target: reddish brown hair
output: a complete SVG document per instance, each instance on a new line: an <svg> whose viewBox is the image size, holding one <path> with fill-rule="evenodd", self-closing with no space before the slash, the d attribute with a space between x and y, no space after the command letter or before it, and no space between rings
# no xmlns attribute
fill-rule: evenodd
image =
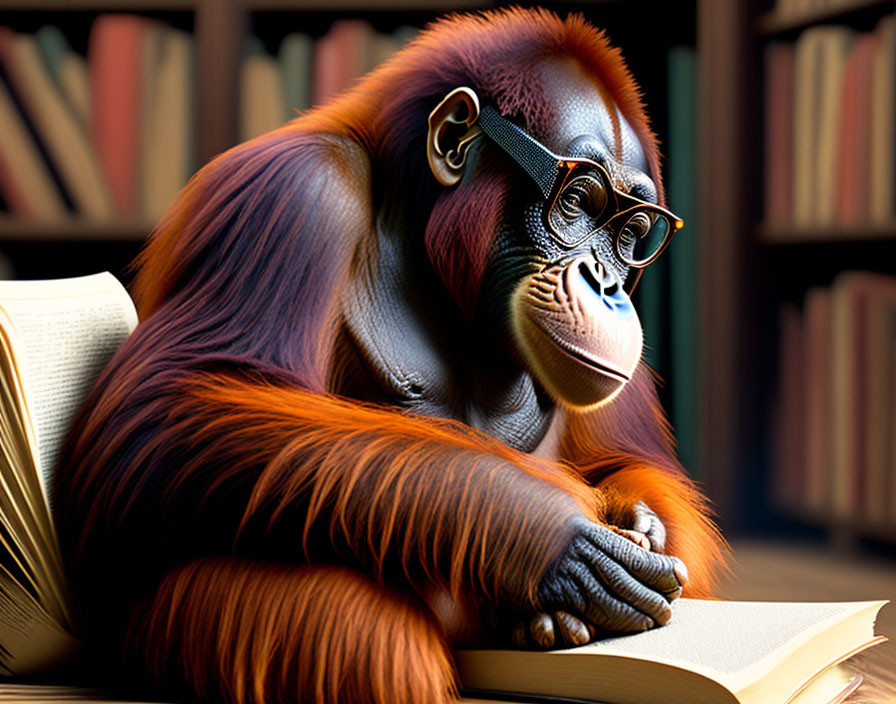
<svg viewBox="0 0 896 704"><path fill-rule="evenodd" d="M677 464L649 377L642 373L613 403L587 416L569 418L558 459L535 459L465 425L334 397L331 371L343 362L337 341L347 284L377 265L377 226L397 223L429 251L433 265L462 309L468 310L476 295L511 175L498 159L480 160L481 178L448 192L434 182L424 158L427 115L455 86L467 85L537 136L551 120L532 72L543 59L570 55L595 77L639 135L658 184L658 156L637 89L615 48L579 16L564 20L547 11L513 9L442 19L347 94L216 158L190 180L140 256L133 290L142 323L104 372L75 422L54 491L60 537L72 581L86 608L90 635L114 645L125 641L154 679L184 679L193 692L243 703L274 697L343 697L358 704L401 692L407 702L441 702L453 692L447 642L423 601L424 586L443 588L463 601L535 610L538 583L567 546L580 517L610 521L637 499L647 499L674 533L670 545L691 568L694 593L706 594L721 556L721 543L706 517L706 507ZM365 658L346 657L347 640L333 619L361 626ZM388 661L384 643L396 647L402 661ZM333 570L319 564L334 561L349 567Z"/></svg>

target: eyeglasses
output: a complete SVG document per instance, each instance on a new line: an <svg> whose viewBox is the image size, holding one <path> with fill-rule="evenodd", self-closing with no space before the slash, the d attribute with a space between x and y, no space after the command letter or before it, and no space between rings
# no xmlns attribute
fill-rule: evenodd
<svg viewBox="0 0 896 704"><path fill-rule="evenodd" d="M478 124L483 132L521 166L537 184L546 200L544 219L548 231L558 244L567 249L576 247L592 237L598 229L613 230L615 251L621 260L631 267L642 268L653 262L667 246L674 232L683 226L683 221L668 210L633 197L615 188L608 172L602 165L588 159L567 158L556 155L520 128L502 116L491 105L483 105L480 111Z"/></svg>

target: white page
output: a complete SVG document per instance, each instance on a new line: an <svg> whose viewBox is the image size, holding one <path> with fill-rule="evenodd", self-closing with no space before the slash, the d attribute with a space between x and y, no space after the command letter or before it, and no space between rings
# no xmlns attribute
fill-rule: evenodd
<svg viewBox="0 0 896 704"><path fill-rule="evenodd" d="M865 608L870 602L816 602L798 603L776 602L745 602L680 599L672 604L674 616L667 626L638 634L605 639L588 645L557 653L592 652L627 656L652 660L684 663L726 674L736 673L785 647L795 638L824 622Z"/></svg>
<svg viewBox="0 0 896 704"><path fill-rule="evenodd" d="M38 447L38 468L43 490L49 504L52 480L62 443L74 417L100 372L137 324L136 309L121 284L109 272L80 278L36 281L0 281L0 305L14 325L23 386Z"/></svg>

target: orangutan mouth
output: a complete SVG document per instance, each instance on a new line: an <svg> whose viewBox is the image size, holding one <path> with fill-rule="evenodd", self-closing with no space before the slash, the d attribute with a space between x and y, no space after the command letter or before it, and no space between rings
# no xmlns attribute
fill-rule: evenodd
<svg viewBox="0 0 896 704"><path fill-rule="evenodd" d="M625 383L631 380L631 375L626 373L618 368L609 365L605 362L590 355L584 351L575 347L555 334L547 330L542 326L536 323L536 327L557 347L564 353L582 364L595 370L609 377L614 378L623 383Z"/></svg>

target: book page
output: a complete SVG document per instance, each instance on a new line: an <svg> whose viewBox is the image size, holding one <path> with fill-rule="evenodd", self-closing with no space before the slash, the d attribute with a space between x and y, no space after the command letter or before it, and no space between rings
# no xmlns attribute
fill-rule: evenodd
<svg viewBox="0 0 896 704"><path fill-rule="evenodd" d="M4 570L0 569L0 675L24 675L44 672L69 660L81 649L81 643L67 632L41 608L31 595L24 591Z"/></svg>
<svg viewBox="0 0 896 704"><path fill-rule="evenodd" d="M100 372L137 324L137 316L133 304L122 286L111 274L105 273L80 278L44 281L0 281L0 305L15 329L15 355L21 363L20 370L27 406L38 448L37 462L41 484L49 505L53 475L62 443L75 415Z"/></svg>
<svg viewBox="0 0 896 704"><path fill-rule="evenodd" d="M673 617L667 626L631 636L611 638L563 652L591 652L620 655L660 661L683 662L721 673L735 673L784 647L795 637L816 625L835 617L844 616L856 610L855 603L796 603L713 601L680 599L672 604Z"/></svg>
<svg viewBox="0 0 896 704"><path fill-rule="evenodd" d="M136 690L132 697L124 693L73 686L24 683L12 682L14 683L0 683L0 704L53 704L57 702L79 702L83 704L154 704L140 695L140 687L131 687ZM170 701L165 702L155 702L155 704L174 704Z"/></svg>
<svg viewBox="0 0 896 704"><path fill-rule="evenodd" d="M16 579L24 578L21 585L33 592L43 606L63 625L69 622L64 590L63 570L55 533L36 465L36 442L27 410L17 362L11 340L16 335L9 320L0 306L0 544L4 549L0 564L11 570Z"/></svg>

